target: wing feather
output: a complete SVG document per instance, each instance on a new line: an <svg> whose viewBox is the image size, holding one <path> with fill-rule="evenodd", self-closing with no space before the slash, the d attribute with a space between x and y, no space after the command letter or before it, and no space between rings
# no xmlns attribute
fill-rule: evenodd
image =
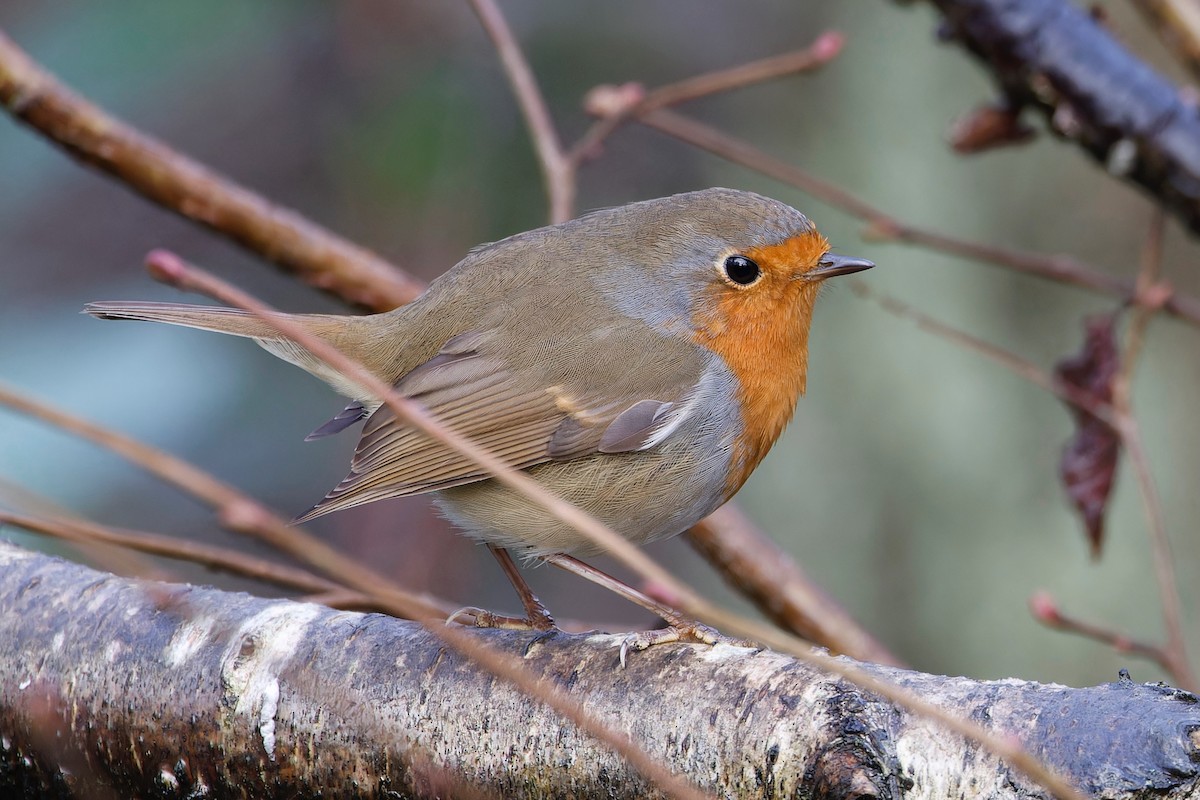
<svg viewBox="0 0 1200 800"><path fill-rule="evenodd" d="M585 370L575 373L565 370L562 385L550 382L546 370L520 370L498 355L486 352L486 338L474 332L452 337L436 356L409 372L396 383L396 390L422 404L449 428L481 445L514 468L524 469L553 460L573 459L597 452L624 452L658 445L696 407L695 394L705 387L706 370L687 357L673 360L671 369L649 390L641 379L636 394L628 385L601 383ZM385 404L368 416L347 477L298 521L377 500L440 490L486 479L490 476L460 454L402 423Z"/></svg>

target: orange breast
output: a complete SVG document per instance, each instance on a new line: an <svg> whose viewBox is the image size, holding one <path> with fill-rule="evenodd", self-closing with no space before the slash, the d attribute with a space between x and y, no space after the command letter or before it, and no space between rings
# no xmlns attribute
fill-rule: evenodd
<svg viewBox="0 0 1200 800"><path fill-rule="evenodd" d="M769 450L792 417L798 399L805 389L808 360L808 338L813 308L819 286L798 276L814 267L828 249L827 240L815 233L796 236L776 245L749 250L742 254L756 261L764 273L759 282L745 290L714 283L709 300L695 313L696 342L719 354L738 382L737 396L744 429L735 444L727 485L727 497L735 494Z"/></svg>

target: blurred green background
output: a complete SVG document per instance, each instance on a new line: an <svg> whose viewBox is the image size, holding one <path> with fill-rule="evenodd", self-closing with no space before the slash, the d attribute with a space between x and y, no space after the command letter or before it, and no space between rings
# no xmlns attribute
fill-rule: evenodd
<svg viewBox="0 0 1200 800"><path fill-rule="evenodd" d="M1035 624L1025 604L1042 587L1073 612L1155 641L1162 628L1139 496L1127 466L1119 474L1103 558L1093 562L1056 478L1059 452L1073 425L1059 401L970 352L920 330L835 286L822 298L813 335L809 390L789 431L738 497L744 508L865 625L911 664L935 672L1085 684L1112 680L1123 665L1140 681L1163 677L1155 667ZM494 53L465 3L370 1L109 0L102 4L4 0L0 27L71 87L211 166L429 278L455 263L470 246L543 224L547 210L531 146ZM683 111L796 163L910 222L988 243L1074 255L1114 274L1133 275L1152 208L1146 199L1102 173L1075 149L1042 135L1031 145L963 159L943 143L950 121L992 95L985 74L957 48L936 44L932 9L870 0L770 3L644 1L585 4L505 0L503 7L526 49L567 142L587 128L580 100L593 85L637 80L650 86L800 47L830 28L849 37L843 55L822 71L689 104ZM338 311L338 304L69 160L37 136L0 115L0 380L190 459L290 516L305 510L344 474L354 435L305 444L301 439L342 405L324 385L243 341L149 325L102 323L77 313L84 302L99 299L188 299L150 281L139 264L147 250L166 246L293 311ZM580 211L719 184L760 191L795 205L814 218L840 251L874 259L870 285L1047 367L1080 347L1083 315L1112 307L1108 299L918 249L862 242L859 223L786 186L635 126L620 131L580 177ZM0 494L14 503L18 487L98 521L247 547L218 529L207 509L106 453L0 408ZM1196 655L1200 428L1192 423L1200 380L1196 330L1163 318L1152 325L1134 396L1173 542L1189 635ZM307 527L409 584L469 605L517 606L487 552L448 532L423 497L369 506L316 521ZM641 612L567 575L541 568L530 579L556 614L633 626L649 622ZM651 548L666 565L713 596L731 597L706 565L679 539ZM1122 3L1109 3L1113 28L1131 47L1178 78L1161 47ZM1182 290L1199 293L1195 243L1170 224L1165 271ZM272 591L171 563L180 579ZM4 536L53 550L52 544L5 529Z"/></svg>

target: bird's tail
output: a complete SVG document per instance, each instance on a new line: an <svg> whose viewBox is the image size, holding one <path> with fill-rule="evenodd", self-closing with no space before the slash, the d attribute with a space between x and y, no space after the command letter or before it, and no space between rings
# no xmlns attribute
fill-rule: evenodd
<svg viewBox="0 0 1200 800"><path fill-rule="evenodd" d="M101 319L134 320L160 322L257 339L276 339L283 338L276 329L258 317L242 310L210 306L156 302L122 301L106 301L85 304L84 312ZM293 317L298 315L279 314L283 317Z"/></svg>
<svg viewBox="0 0 1200 800"><path fill-rule="evenodd" d="M325 381L341 394L360 400L369 398L364 390L299 345L290 340L262 318L242 310L210 306L156 302L124 301L106 301L85 304L84 312L101 319L132 320L159 322L250 338L272 354L309 372ZM286 314L275 311L274 316L302 326L306 331L323 339L358 361L369 362L370 353L361 346L365 340L357 334L363 330L360 318L313 314Z"/></svg>

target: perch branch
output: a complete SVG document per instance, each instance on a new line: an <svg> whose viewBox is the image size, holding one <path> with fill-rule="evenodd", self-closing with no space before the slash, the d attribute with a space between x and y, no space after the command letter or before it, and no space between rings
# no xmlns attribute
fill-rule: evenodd
<svg viewBox="0 0 1200 800"><path fill-rule="evenodd" d="M623 760L546 707L454 653L419 624L201 588L130 582L0 543L0 673L14 678L0 683L0 780L37 788L51 781L80 797L99 789L125 796L175 792L212 797L346 797L481 793L512 797L663 796ZM665 646L643 653L626 671L615 669L619 637L457 631L508 654L544 683L568 689L584 708L600 713L648 753L719 796L954 796L963 793L1030 800L1045 793L984 750L889 702L780 654L733 647ZM1193 696L1127 680L1083 690L1012 681L988 683L865 665L877 679L902 686L950 713L984 721L992 738L1026 747L1057 767L1090 795L1132 799L1149 789L1165 800L1184 797L1197 786L1196 745L1187 732L1200 725ZM64 773L56 767L70 759L76 767ZM705 689L680 695L679 686Z"/></svg>

